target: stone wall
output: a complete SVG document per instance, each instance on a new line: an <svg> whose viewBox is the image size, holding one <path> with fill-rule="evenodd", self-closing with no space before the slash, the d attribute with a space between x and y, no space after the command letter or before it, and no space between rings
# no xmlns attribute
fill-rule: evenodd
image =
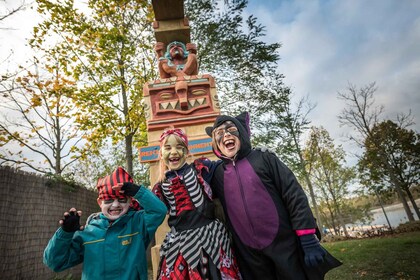
<svg viewBox="0 0 420 280"><path fill-rule="evenodd" d="M73 279L80 279L82 264L60 273L55 273L43 264L43 252L49 240L58 227L58 221L64 212L73 207L84 211L80 223L84 224L89 214L100 210L96 202L97 192L81 188L75 188L50 182L47 178L30 173L19 171L5 167L0 167L0 279L29 279L33 280L42 279L65 279L71 274Z"/></svg>

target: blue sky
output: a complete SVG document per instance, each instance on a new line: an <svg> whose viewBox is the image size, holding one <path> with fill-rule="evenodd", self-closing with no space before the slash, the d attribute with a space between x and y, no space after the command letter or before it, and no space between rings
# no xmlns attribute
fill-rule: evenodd
<svg viewBox="0 0 420 280"><path fill-rule="evenodd" d="M298 97L306 96L317 105L310 116L313 124L325 126L337 143L343 144L343 135L349 129L339 128L337 116L343 108L343 102L337 98L337 91L345 92L349 82L359 88L375 81L378 89L375 96L376 103L385 107L383 117L395 119L397 113L406 112L411 109L417 123L412 128L419 132L420 94L420 1L412 0L356 0L326 1L298 0L294 1L272 0L261 1L257 0L250 0L247 11L257 17L262 25L266 26L267 42L278 42L282 43L279 53L281 58L279 65L279 71L286 76L285 83L290 86ZM351 149L351 145L345 144L346 149Z"/></svg>
<svg viewBox="0 0 420 280"><path fill-rule="evenodd" d="M250 0L246 13L251 13L258 18L258 22L266 27L266 42L280 42L282 46L279 51L280 58L279 71L285 75L285 83L292 88L297 97L308 96L312 103L317 105L310 116L313 125L324 126L339 145L343 143L347 153L355 148L344 141L343 135L348 129L339 127L337 116L343 108L343 102L337 98L337 91L345 92L349 82L359 88L375 81L377 86L376 103L385 107L384 118L395 119L397 113L412 111L416 124L413 128L420 132L420 0L339 0L333 1L299 0ZM31 8L0 23L0 28L9 28L0 30L1 69L15 67L18 63L22 64L29 53L25 45L32 27L37 21L36 13ZM11 62L4 63L3 59L12 48L14 52ZM0 11L4 11L5 5L16 5L17 1L0 2Z"/></svg>

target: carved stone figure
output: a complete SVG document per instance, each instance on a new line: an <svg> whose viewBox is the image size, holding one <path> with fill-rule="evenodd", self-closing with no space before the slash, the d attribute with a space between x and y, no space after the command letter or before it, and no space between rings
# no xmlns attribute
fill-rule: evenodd
<svg viewBox="0 0 420 280"><path fill-rule="evenodd" d="M167 45L166 51L164 54L164 43L160 42L156 43L155 47L155 51L157 55L159 60L158 65L160 76L162 78L178 77L182 77L186 75L197 75L198 73L197 49L195 44L191 43L184 44L183 42L173 41Z"/></svg>

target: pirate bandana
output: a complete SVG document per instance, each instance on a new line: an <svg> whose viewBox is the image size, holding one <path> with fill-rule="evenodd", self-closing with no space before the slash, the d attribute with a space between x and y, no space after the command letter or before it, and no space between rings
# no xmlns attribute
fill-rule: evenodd
<svg viewBox="0 0 420 280"><path fill-rule="evenodd" d="M182 142L184 143L187 148L188 146L188 139L186 134L182 130L178 128L173 128L175 129L167 129L161 134L160 138L161 146L165 138L172 134L177 136L181 138Z"/></svg>
<svg viewBox="0 0 420 280"><path fill-rule="evenodd" d="M104 201L119 199L121 200L127 198L127 196L120 192L111 188L119 183L129 182L133 183L133 179L122 167L118 167L112 174L98 179L97 185L96 187L98 191L98 198ZM140 206L137 201L133 199L130 206L131 207L136 210L140 210Z"/></svg>

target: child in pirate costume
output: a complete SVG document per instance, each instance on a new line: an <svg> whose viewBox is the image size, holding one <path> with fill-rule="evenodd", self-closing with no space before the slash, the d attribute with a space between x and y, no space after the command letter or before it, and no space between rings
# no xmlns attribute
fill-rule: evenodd
<svg viewBox="0 0 420 280"><path fill-rule="evenodd" d="M249 122L249 116L247 112L235 117L220 115L215 121L213 127L206 127L206 132L213 140L212 144L214 153L223 160L223 164L216 166L211 184L215 196L219 198L224 210L227 220L227 226L233 237L233 244L241 273L244 280L262 279L266 280L277 279L285 280L324 279L325 272L342 264L332 256L319 244L319 240L315 237L316 225L304 191L297 181L294 175L278 158L273 152L251 149Z"/></svg>
<svg viewBox="0 0 420 280"><path fill-rule="evenodd" d="M130 176L121 166L109 176L99 179L97 185L99 196L97 201L101 209L100 213L91 215L85 227L80 225L81 212L72 207L59 222L61 226L50 240L44 252L44 263L51 269L58 272L79 264L83 262L82 279L95 279L148 280L146 249L157 228L165 218L166 207L152 192L143 186L134 184Z"/></svg>
<svg viewBox="0 0 420 280"><path fill-rule="evenodd" d="M241 279L231 248L228 234L223 224L214 217L214 208L212 200L211 190L208 184L211 178L212 168L217 165L206 159L197 159L191 164L186 163L188 151L188 138L181 129L166 129L160 137L161 148L160 152L162 177L152 190L167 206L169 215L168 224L171 229L164 240L160 252L161 258L158 273L158 279Z"/></svg>

